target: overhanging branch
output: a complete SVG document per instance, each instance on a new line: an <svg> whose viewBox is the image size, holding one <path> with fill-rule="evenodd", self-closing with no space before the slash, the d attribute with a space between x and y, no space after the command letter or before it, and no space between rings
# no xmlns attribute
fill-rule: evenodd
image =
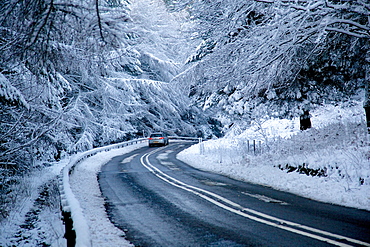
<svg viewBox="0 0 370 247"><path fill-rule="evenodd" d="M345 34L351 36L353 36L359 38L370 38L370 36L369 35L365 35L349 31L343 29L327 27L324 29L327 31L332 31Z"/></svg>
<svg viewBox="0 0 370 247"><path fill-rule="evenodd" d="M96 10L98 22L100 36L103 41L104 41L104 39L102 27L100 14L99 7L99 0L95 0Z"/></svg>

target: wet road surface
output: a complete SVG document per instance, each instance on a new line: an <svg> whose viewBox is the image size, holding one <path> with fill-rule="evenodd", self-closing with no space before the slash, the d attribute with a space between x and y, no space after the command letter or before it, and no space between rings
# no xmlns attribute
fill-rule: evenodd
<svg viewBox="0 0 370 247"><path fill-rule="evenodd" d="M111 221L118 227L126 232L127 238L136 246L282 246L370 246L370 212L337 206L314 201L266 187L234 180L224 176L195 169L176 159L176 154L192 144L188 142L175 142L166 147L158 148L146 147L124 155L115 157L103 167L99 175L99 181L102 193L106 199L106 207Z"/></svg>

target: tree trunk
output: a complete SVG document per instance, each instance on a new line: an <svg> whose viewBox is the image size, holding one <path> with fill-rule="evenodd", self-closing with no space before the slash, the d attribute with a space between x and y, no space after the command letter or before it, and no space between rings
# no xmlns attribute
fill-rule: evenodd
<svg viewBox="0 0 370 247"><path fill-rule="evenodd" d="M365 84L365 93L364 106L363 104L365 111L366 119L368 134L370 134L370 51L367 51L366 56L366 60L367 64L366 65Z"/></svg>
<svg viewBox="0 0 370 247"><path fill-rule="evenodd" d="M366 81L365 94L364 106L366 118L368 134L370 134L370 87L369 72L367 71Z"/></svg>
<svg viewBox="0 0 370 247"><path fill-rule="evenodd" d="M370 134L370 106L368 106L363 108L365 108L366 119L367 125L368 134Z"/></svg>
<svg viewBox="0 0 370 247"><path fill-rule="evenodd" d="M300 117L300 130L306 130L312 127L311 123L309 110L305 110L303 114Z"/></svg>

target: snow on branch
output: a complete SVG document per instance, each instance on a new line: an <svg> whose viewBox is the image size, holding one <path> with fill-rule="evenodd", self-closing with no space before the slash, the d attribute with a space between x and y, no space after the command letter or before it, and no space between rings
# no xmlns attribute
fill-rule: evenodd
<svg viewBox="0 0 370 247"><path fill-rule="evenodd" d="M336 20L333 20L329 23L327 24L329 25L337 23L347 24L352 25L364 30L369 31L370 31L370 27L365 26L353 21L344 19L334 19Z"/></svg>
<svg viewBox="0 0 370 247"><path fill-rule="evenodd" d="M17 87L12 86L10 82L4 75L0 73L0 101L3 97L3 102L7 102L11 104L18 104L23 106L29 109L30 107L24 96L21 91L16 88Z"/></svg>
<svg viewBox="0 0 370 247"><path fill-rule="evenodd" d="M353 21L344 19L333 19L328 23L326 28L324 29L327 31L333 31L341 33L360 38L370 38L370 27L365 26ZM355 29L351 31L340 28L331 27L327 27L334 24L344 24L349 25L353 27L357 27L359 29L355 30Z"/></svg>
<svg viewBox="0 0 370 247"><path fill-rule="evenodd" d="M343 29L335 28L328 27L324 30L328 31L332 31L345 34L351 36L353 36L359 38L370 38L370 36L368 35L364 35L357 33L351 32Z"/></svg>
<svg viewBox="0 0 370 247"><path fill-rule="evenodd" d="M304 14L305 13L314 17L325 17L321 21L324 25L323 30L328 31L332 31L356 37L361 38L370 38L370 5L359 0L341 4L334 4L327 0L305 1L300 1L297 5L297 1L289 0L280 0L276 1L272 0L254 0L255 2L259 2L273 4L278 4L279 8L284 7L293 9ZM361 16L369 18L367 25L357 21ZM345 18L342 17L346 14ZM349 28L345 28L346 25Z"/></svg>
<svg viewBox="0 0 370 247"><path fill-rule="evenodd" d="M326 6L335 10L344 10L360 14L364 14L369 15L370 7L370 5L365 3L364 2L360 0L354 1L350 1L351 4L332 4L327 0L326 1Z"/></svg>
<svg viewBox="0 0 370 247"><path fill-rule="evenodd" d="M321 0L316 3L312 4L308 4L308 1L299 1L307 5L306 7L303 5L296 5L297 1L291 0L283 0L279 1L271 0L255 0L256 2L269 3L271 4L276 3L293 8L297 10L308 11L310 11L320 6L325 4L325 2Z"/></svg>
<svg viewBox="0 0 370 247"><path fill-rule="evenodd" d="M327 22L325 30L328 31L332 31L341 33L360 38L370 38L370 27L359 23L358 22L346 19L332 19ZM331 26L335 24L342 25L350 25L348 26L352 28L352 30L347 30L343 28L335 27Z"/></svg>
<svg viewBox="0 0 370 247"><path fill-rule="evenodd" d="M27 46L30 46L36 42L37 42L40 35L42 31L46 26L50 18L50 16L53 10L53 0L49 3L49 4L48 8L44 11L46 12L42 14L41 20L37 26L37 30L34 29L32 34L31 37L31 38L27 44Z"/></svg>

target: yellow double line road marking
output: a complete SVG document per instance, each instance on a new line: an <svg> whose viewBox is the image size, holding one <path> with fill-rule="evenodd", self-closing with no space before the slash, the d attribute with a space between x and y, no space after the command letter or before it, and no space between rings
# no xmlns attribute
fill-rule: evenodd
<svg viewBox="0 0 370 247"><path fill-rule="evenodd" d="M278 218L252 209L246 208L215 193L190 185L180 181L166 174L150 163L149 156L162 149L156 149L149 153L144 155L140 158L141 164L153 174L162 180L174 186L190 192L212 203L217 206L236 214L254 221L288 231L328 243L334 245L344 247L354 246L352 244L360 245L370 247L370 244L362 241L343 236L300 224Z"/></svg>

